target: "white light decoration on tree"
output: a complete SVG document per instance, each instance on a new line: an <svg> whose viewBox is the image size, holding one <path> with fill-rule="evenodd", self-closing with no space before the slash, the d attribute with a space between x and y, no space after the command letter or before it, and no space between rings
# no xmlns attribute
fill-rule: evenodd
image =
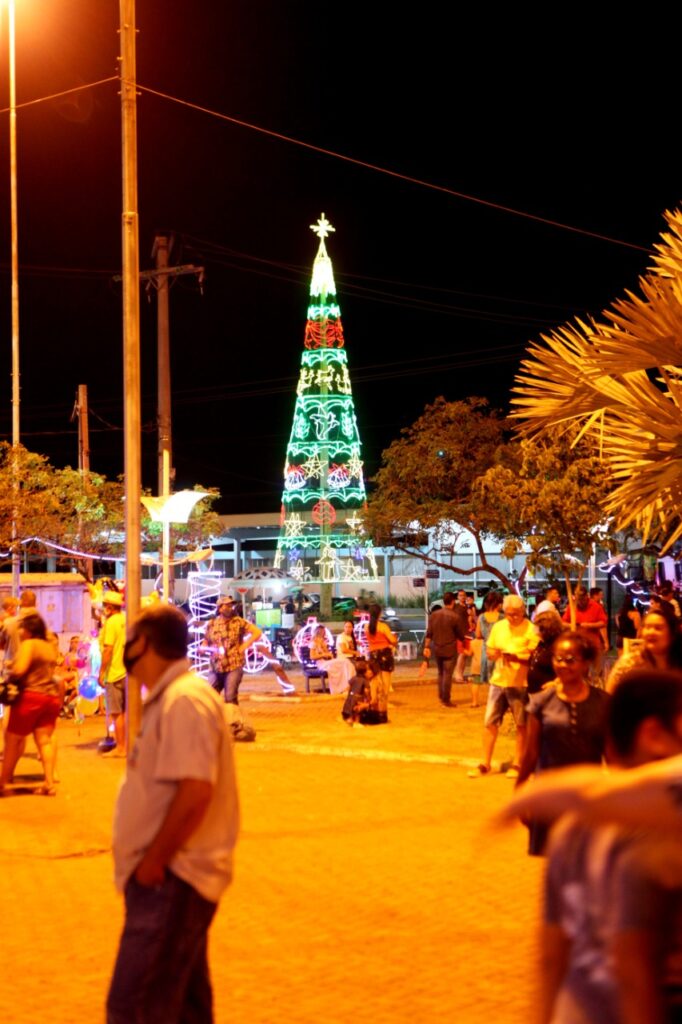
<svg viewBox="0 0 682 1024"><path fill-rule="evenodd" d="M285 564L284 554L298 548L297 559L288 559L296 574L294 579L328 583L377 579L376 563L369 538L359 535L363 520L358 513L365 507L366 499L361 448L339 306L335 301L336 291L331 260L324 241L334 229L323 214L312 228L320 241L313 268L308 313L292 429L286 454L281 529L275 564L279 567ZM359 566L351 555L360 548L364 552Z"/></svg>

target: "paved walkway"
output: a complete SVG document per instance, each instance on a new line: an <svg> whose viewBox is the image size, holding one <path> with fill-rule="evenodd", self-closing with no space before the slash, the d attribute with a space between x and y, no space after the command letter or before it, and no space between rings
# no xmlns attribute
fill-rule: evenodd
<svg viewBox="0 0 682 1024"><path fill-rule="evenodd" d="M417 683L414 666L399 667L388 726L351 730L339 720L340 698L277 698L274 677L247 681L242 707L259 734L255 743L236 746L243 820L234 886L223 901L212 930L211 957L218 1024L242 1024L449 1021L513 1024L527 1021L532 1000L534 937L541 864L526 857L524 829L498 834L487 827L491 814L506 800L512 784L501 774L469 781L465 769L478 761L482 709L437 706L434 681ZM122 918L122 907L111 883L110 820L123 763L98 757L95 746L104 729L96 718L81 726L60 722L60 794L53 800L28 793L39 774L37 760L25 756L18 769L27 791L0 801L0 868L4 882L0 1015L11 1024L32 1024L47 1016L56 1024L99 1022ZM509 760L514 742L511 735L499 737L500 760ZM469 700L468 688L459 687L454 699Z"/></svg>

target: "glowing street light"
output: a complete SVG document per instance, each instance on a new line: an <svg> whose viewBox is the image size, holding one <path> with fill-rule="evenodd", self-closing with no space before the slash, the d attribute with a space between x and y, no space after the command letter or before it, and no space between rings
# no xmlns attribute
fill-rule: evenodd
<svg viewBox="0 0 682 1024"><path fill-rule="evenodd" d="M170 557L170 523L186 524L193 509L200 500L208 496L207 492L192 490L183 490L176 493L153 497L141 497L141 501L147 510L152 520L163 524L162 556L162 598L166 603L169 599Z"/></svg>
<svg viewBox="0 0 682 1024"><path fill-rule="evenodd" d="M12 336L12 443L14 451L14 491L15 499L12 522L12 592L15 597L19 595L20 583L20 558L17 542L16 503L18 498L17 453L17 446L20 442L20 422L19 418L20 402L19 373L19 314L17 180L16 107L15 21L15 0L6 0L8 18L9 84L10 197L11 243L11 314Z"/></svg>

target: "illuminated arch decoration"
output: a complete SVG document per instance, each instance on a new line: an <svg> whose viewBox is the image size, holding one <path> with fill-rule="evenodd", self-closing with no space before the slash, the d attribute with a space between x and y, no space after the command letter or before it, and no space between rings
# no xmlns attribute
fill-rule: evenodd
<svg viewBox="0 0 682 1024"><path fill-rule="evenodd" d="M318 251L313 265L307 321L291 432L285 460L280 533L275 561L276 567L285 568L297 582L324 583L377 581L377 565L371 541L362 528L362 511L367 502L360 439L333 271L325 241L335 230L323 214L311 228L319 239Z"/></svg>

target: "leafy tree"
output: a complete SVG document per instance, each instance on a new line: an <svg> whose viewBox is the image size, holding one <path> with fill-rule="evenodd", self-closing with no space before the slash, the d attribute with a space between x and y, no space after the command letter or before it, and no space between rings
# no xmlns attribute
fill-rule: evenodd
<svg viewBox="0 0 682 1024"><path fill-rule="evenodd" d="M375 542L465 576L485 571L512 590L512 581L502 570L488 562L483 545L483 534L490 532L487 513L476 487L477 480L503 456L507 445L504 420L498 412L490 411L485 399L477 397L451 403L439 396L413 425L402 430L402 435L383 452L382 465L375 479L376 486L369 503L366 525ZM465 529L474 537L478 557L475 567L463 568L454 565L454 556ZM431 531L432 545L426 552L421 549L427 538L427 531Z"/></svg>
<svg viewBox="0 0 682 1024"><path fill-rule="evenodd" d="M513 580L485 557L484 536L501 539L503 557L510 558L523 553L527 569L542 568L565 576L571 608L574 602L569 573L581 575L595 543L605 542L608 532L600 523L601 505L611 486L607 471L585 443L572 446L568 435L557 441L519 441L510 437L509 423L480 397L451 403L440 397L384 451L366 521L375 541L464 576L485 572L513 590ZM478 557L476 565L466 569L453 565L453 556L464 529L473 535ZM428 530L433 544L424 552Z"/></svg>
<svg viewBox="0 0 682 1024"><path fill-rule="evenodd" d="M615 543L608 524L600 521L603 517L602 508L610 492L611 482L608 471L587 441L571 442L571 437L565 434L556 440L524 440L506 446L505 461L492 466L473 487L486 511L491 532L503 540L502 553L509 558L523 552L528 569L542 568L555 575L564 575L572 623L575 628L575 604L571 576L581 578L596 544Z"/></svg>
<svg viewBox="0 0 682 1024"><path fill-rule="evenodd" d="M0 446L0 550L8 553L12 542L12 522L15 517L17 537L21 542L36 538L103 557L122 554L125 546L125 492L122 478L112 481L98 473L83 474L69 467L56 470L45 457L18 445L15 450L5 441ZM219 529L219 519L212 506L219 494L216 490L196 485L195 489L207 491L209 495L196 505L187 524L173 527L175 545L189 549L205 545ZM161 526L152 522L145 513L142 518L143 547L159 549ZM29 557L45 558L45 547L35 544L29 552ZM79 559L79 567L88 576L92 561ZM58 556L63 561L71 561L71 555Z"/></svg>

